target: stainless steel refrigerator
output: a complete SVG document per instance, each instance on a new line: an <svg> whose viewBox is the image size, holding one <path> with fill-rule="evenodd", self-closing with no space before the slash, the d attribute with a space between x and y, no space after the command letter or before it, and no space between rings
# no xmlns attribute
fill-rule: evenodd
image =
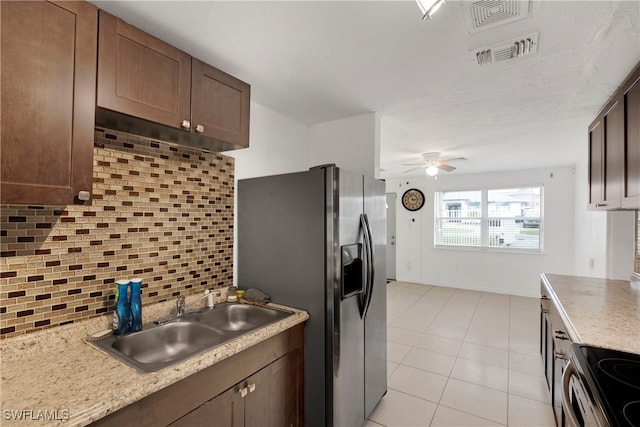
<svg viewBox="0 0 640 427"><path fill-rule="evenodd" d="M238 285L242 288L256 287L271 295L272 301L308 310L310 317L305 326L305 420L306 426L333 426L338 427L361 426L386 392L387 383L386 322L386 204L384 182L329 165L304 172L240 180L237 191L238 215Z"/></svg>

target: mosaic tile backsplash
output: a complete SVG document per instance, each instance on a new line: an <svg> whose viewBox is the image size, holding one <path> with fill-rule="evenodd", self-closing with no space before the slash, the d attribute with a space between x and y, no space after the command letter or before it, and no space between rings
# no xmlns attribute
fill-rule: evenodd
<svg viewBox="0 0 640 427"><path fill-rule="evenodd" d="M202 292L206 289L233 285L233 269L234 159L222 155L164 143L104 129L95 129L93 199L90 206L74 205L60 207L42 206L1 206L0 252L0 336L4 338L64 324L113 311L115 283L118 279L138 277L143 278L142 299L144 305Z"/></svg>

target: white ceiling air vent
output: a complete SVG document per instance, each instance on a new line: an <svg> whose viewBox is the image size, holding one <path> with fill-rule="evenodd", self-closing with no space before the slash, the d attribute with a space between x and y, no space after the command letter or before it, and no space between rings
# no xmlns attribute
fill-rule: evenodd
<svg viewBox="0 0 640 427"><path fill-rule="evenodd" d="M528 15L529 9L529 0L480 0L472 1L466 0L461 2L465 18L469 32L473 33L524 18Z"/></svg>
<svg viewBox="0 0 640 427"><path fill-rule="evenodd" d="M539 33L536 32L514 39L492 45L492 46L476 49L471 52L473 61L479 65L486 65L494 63L516 59L521 57L534 55L538 49L538 43Z"/></svg>

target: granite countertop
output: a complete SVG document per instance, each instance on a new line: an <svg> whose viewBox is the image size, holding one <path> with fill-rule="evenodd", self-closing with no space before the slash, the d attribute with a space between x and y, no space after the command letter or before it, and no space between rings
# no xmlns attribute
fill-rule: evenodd
<svg viewBox="0 0 640 427"><path fill-rule="evenodd" d="M267 305L290 310L295 314L280 321L237 338L209 351L154 373L142 374L87 343L84 338L90 334L105 329L111 316L103 316L68 325L45 330L0 341L0 371L1 375L0 392L0 425L5 426L47 425L84 426L237 353L307 320L309 316L305 311L274 304ZM143 322L149 322L171 311L173 303L160 303L143 309Z"/></svg>
<svg viewBox="0 0 640 427"><path fill-rule="evenodd" d="M547 274L543 274L542 278L552 290L551 298L555 300L573 341L590 345L610 348L640 354L640 287L632 286L630 281L601 279L595 278Z"/></svg>

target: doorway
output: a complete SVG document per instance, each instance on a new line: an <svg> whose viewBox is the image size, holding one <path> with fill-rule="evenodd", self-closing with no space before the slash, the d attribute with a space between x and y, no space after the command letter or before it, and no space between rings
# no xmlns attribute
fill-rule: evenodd
<svg viewBox="0 0 640 427"><path fill-rule="evenodd" d="M386 200L387 224L387 246L386 250L387 256L386 262L387 280L396 280L396 207L397 193L386 193Z"/></svg>

